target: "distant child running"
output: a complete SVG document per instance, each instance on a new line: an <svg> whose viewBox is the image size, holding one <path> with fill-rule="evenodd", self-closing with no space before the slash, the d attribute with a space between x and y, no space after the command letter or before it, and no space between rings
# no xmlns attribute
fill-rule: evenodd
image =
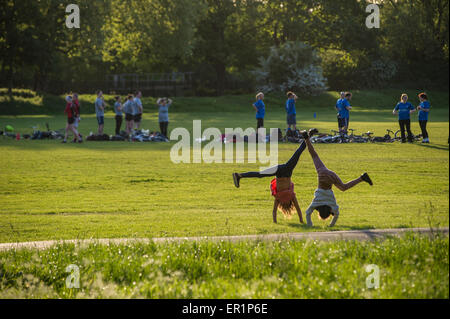
<svg viewBox="0 0 450 319"><path fill-rule="evenodd" d="M256 112L257 128L258 129L264 127L265 107L265 105L263 101L264 97L264 93L260 92L256 95L256 102L252 104Z"/></svg>
<svg viewBox="0 0 450 319"><path fill-rule="evenodd" d="M426 129L430 108L431 107L426 93L420 93L418 96L420 101L420 105L417 107L419 124L422 132L422 143L430 143L428 133Z"/></svg>
<svg viewBox="0 0 450 319"><path fill-rule="evenodd" d="M69 131L73 132L74 137L76 142L77 141L82 144L82 141L79 134L77 130L74 126L75 118L78 116L77 111L75 104L72 103L72 97L67 95L66 99L67 105L66 103L65 111L63 111L67 114L67 118L68 118L65 130L65 135L64 139L61 143L67 143L67 140Z"/></svg>
<svg viewBox="0 0 450 319"><path fill-rule="evenodd" d="M410 102L408 102L408 94L402 93L400 101L393 110L393 114L396 115L398 114L398 120L401 132L401 142L404 143L406 142L405 133L405 128L408 135L408 142L413 143L413 138L410 127L410 114L416 111Z"/></svg>
<svg viewBox="0 0 450 319"><path fill-rule="evenodd" d="M320 159L313 146L309 138L314 134L318 132L317 129L311 129L308 134L302 134L316 169L318 178L318 187L314 194L314 199L306 211L307 226L313 226L311 218L312 213L316 210L319 212L319 216L323 221L333 214L333 218L329 226L330 227L334 226L339 216L339 207L336 202L332 187L334 184L340 191L345 191L355 186L363 181L368 183L369 185L373 185L372 181L367 173L362 174L359 178L344 184L336 173L326 168L326 167Z"/></svg>
<svg viewBox="0 0 450 319"><path fill-rule="evenodd" d="M288 130L290 130L292 125L294 131L298 130L297 129L296 124L297 124L296 119L296 109L295 105L297 98L297 97L294 93L289 91L290 92L287 92L288 101L287 99L286 104L287 120Z"/></svg>
<svg viewBox="0 0 450 319"><path fill-rule="evenodd" d="M164 97L157 100L157 105L159 110L158 114L158 118L160 127L161 134L168 138L168 132L169 116L168 112L170 107L172 103L172 100Z"/></svg>
<svg viewBox="0 0 450 319"><path fill-rule="evenodd" d="M114 105L115 119L116 123L115 132L116 136L119 135L120 135L120 131L123 120L123 115L122 108L121 97L120 96L116 96L115 99L116 101Z"/></svg>
<svg viewBox="0 0 450 319"><path fill-rule="evenodd" d="M103 92L101 91L97 91L97 98L95 102L95 110L98 123L98 133L99 135L103 135L104 123L104 115L105 103L103 97Z"/></svg>

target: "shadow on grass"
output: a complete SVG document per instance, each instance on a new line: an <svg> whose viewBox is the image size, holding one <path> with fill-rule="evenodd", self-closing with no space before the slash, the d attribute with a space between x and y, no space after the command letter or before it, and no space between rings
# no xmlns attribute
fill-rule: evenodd
<svg viewBox="0 0 450 319"><path fill-rule="evenodd" d="M423 143L419 144L414 144L420 147L423 147L433 149L445 151L449 151L449 145L445 145L447 146L440 144L433 145Z"/></svg>

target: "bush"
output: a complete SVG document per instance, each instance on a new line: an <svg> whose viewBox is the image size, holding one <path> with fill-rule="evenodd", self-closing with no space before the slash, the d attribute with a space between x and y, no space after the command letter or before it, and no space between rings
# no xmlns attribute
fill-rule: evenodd
<svg viewBox="0 0 450 319"><path fill-rule="evenodd" d="M321 51L320 55L322 59L322 65L324 73L328 80L328 84L332 90L337 90L371 88L382 88L388 86L397 73L397 67L396 63L388 59L372 59L363 52L359 51L348 52L343 50L330 49Z"/></svg>
<svg viewBox="0 0 450 319"><path fill-rule="evenodd" d="M269 56L260 58L260 67L254 71L255 78L258 84L258 89L264 92L283 91L292 90L305 95L318 95L327 89L326 80L322 73L322 69L320 65L321 60L316 51L310 46L301 42L287 42L279 47L272 47Z"/></svg>

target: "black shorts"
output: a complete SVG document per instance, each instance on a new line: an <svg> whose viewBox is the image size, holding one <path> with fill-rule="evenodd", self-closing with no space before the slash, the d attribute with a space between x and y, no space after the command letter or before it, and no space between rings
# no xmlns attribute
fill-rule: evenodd
<svg viewBox="0 0 450 319"><path fill-rule="evenodd" d="M262 118L257 118L257 128L261 128L264 127L264 119Z"/></svg>
<svg viewBox="0 0 450 319"><path fill-rule="evenodd" d="M125 117L125 120L128 121L132 121L134 118L135 117L131 114L127 113Z"/></svg>
<svg viewBox="0 0 450 319"><path fill-rule="evenodd" d="M142 114L136 114L134 117L134 121L137 122L141 122L142 116Z"/></svg>
<svg viewBox="0 0 450 319"><path fill-rule="evenodd" d="M341 128L348 126L346 127L348 127L349 122L349 118L338 118L338 127Z"/></svg>
<svg viewBox="0 0 450 319"><path fill-rule="evenodd" d="M70 125L74 124L75 120L75 118L71 117L73 118L68 118L68 124Z"/></svg>

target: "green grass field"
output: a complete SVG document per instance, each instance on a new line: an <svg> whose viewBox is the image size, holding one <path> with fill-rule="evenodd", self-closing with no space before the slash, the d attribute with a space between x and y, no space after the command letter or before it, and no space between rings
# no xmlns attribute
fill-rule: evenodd
<svg viewBox="0 0 450 319"><path fill-rule="evenodd" d="M431 239L413 235L403 238L372 242L339 241L331 243L311 241L251 242L232 243L194 242L163 244L92 245L82 248L64 244L41 251L28 249L0 252L0 298L98 298L117 297L148 298L448 298L449 269L448 236ZM18 141L0 136L0 243L53 239L235 235L318 231L331 230L314 214L312 229L300 224L296 217L288 220L279 215L278 224L273 224L271 214L273 202L269 190L270 179L243 180L239 190L233 186L231 172L257 170L261 164L173 164L168 153L174 143L89 142L81 144L62 144L58 141ZM316 148L323 161L345 181L355 178L365 171L369 172L375 184L372 188L364 183L346 192L335 191L341 214L334 230L449 226L449 127L448 92L430 92L432 107L429 126L431 144L317 144ZM251 106L254 97L245 95L214 98L176 98L170 113L170 129L181 126L192 132L192 120L202 120L202 128L254 127L256 123ZM40 95L27 91L17 91L12 100L0 89L0 129L10 124L20 133L31 133L32 126L64 128L63 97ZM354 92L351 126L360 133L370 130L381 136L389 129L396 130L399 125L391 112L401 92L386 90L380 92L366 91ZM303 99L297 103L297 120L300 128L316 127L324 133L336 128L334 105L338 92L328 92L318 97ZM309 153L305 151L292 177L301 208L306 211L318 182ZM284 97L270 94L266 99L265 126L285 128ZM81 96L83 114L80 129L85 136L96 129L96 120L92 112L93 96ZM157 115L153 98L146 98L143 129L158 130ZM81 289L65 288L66 267L71 264L80 266ZM380 289L367 289L367 264L376 264L380 269ZM287 160L299 145L279 144L279 163ZM112 135L114 126L113 114L110 110L106 116L105 132ZM412 118L412 131L420 133L415 113ZM418 92L406 91L412 98ZM106 96L110 105L113 97Z"/></svg>
<svg viewBox="0 0 450 319"><path fill-rule="evenodd" d="M297 218L284 219L280 215L278 224L272 224L271 210L273 203L269 190L270 179L243 180L240 190L233 186L231 172L257 170L260 164L173 164L169 155L171 143L87 142L81 145L63 145L57 141L17 141L0 136L0 242L83 238L194 236L256 234L327 230L328 221L321 221L314 215L315 227L311 229L299 224ZM430 92L432 107L429 126L431 144L344 144L316 145L319 154L327 166L339 174L344 181L355 178L365 171L369 172L376 184L372 187L362 184L344 193L334 190L342 212L335 230L430 226L449 226L449 200L448 93ZM169 128L182 127L192 130L192 120L201 119L203 128L252 127L256 125L251 107L252 96L231 96L218 98L176 98ZM350 126L360 132L371 130L377 135L384 135L386 128L397 129L396 119L391 112L397 98L392 91L374 92L355 92ZM319 97L297 102L299 128L316 127L326 132L337 127L333 106L337 92L329 92ZM293 175L301 208L305 210L312 199L318 181L310 155L305 151ZM0 128L10 123L18 132L29 133L32 126L38 124L43 128L47 121L53 129L64 127L65 121L63 115L50 113L46 115L0 115ZM284 128L283 98L270 95L266 100L267 110L265 126ZM142 127L157 130L157 111L148 104ZM80 130L85 135L97 128L94 114L84 114ZM292 144L279 144L279 163L287 160L298 146ZM107 113L106 132L112 134L114 121L112 113ZM413 115L412 131L419 133L417 115ZM51 110L51 106L43 104L42 109ZM0 105L4 114L6 102ZM82 107L87 109L91 106L86 102ZM371 105L362 107L364 101Z"/></svg>
<svg viewBox="0 0 450 319"><path fill-rule="evenodd" d="M43 251L27 250L0 252L0 298L223 298L414 298L449 298L449 237L430 238L410 235L403 238L394 238L372 242L339 241L331 243L314 241L246 242L237 243L221 242L189 242L164 244L90 245L82 248L71 245L61 245ZM80 289L66 288L66 278L70 275L65 271L68 265L77 265L80 275ZM366 266L373 264L379 268L379 288L375 289L366 283L371 272Z"/></svg>

